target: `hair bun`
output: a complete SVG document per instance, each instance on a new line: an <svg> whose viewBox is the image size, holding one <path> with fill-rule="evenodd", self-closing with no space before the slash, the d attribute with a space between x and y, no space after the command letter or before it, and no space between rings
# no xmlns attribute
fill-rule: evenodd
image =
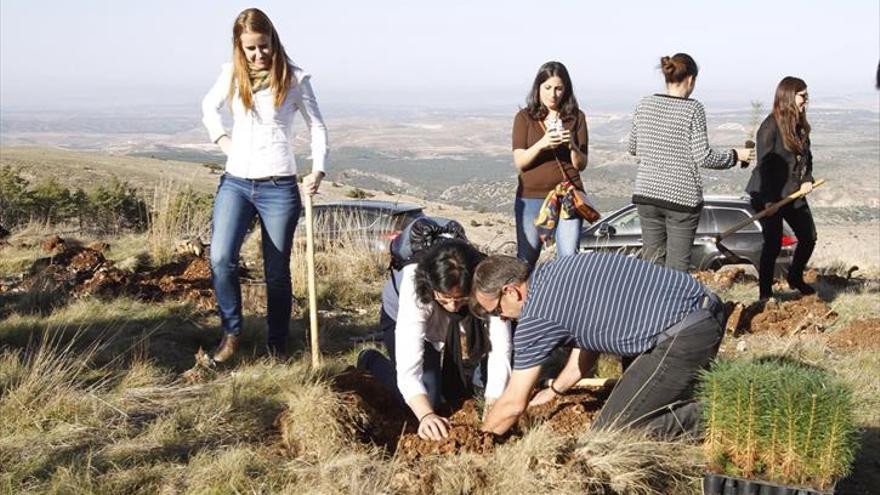
<svg viewBox="0 0 880 495"><path fill-rule="evenodd" d="M667 56L663 56L660 60L660 67L662 71L666 74L671 74L676 70L676 65L674 61L671 57Z"/></svg>

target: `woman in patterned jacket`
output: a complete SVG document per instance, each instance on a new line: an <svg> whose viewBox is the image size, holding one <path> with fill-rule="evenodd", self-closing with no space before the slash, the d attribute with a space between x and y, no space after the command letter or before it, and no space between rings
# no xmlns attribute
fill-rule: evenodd
<svg viewBox="0 0 880 495"><path fill-rule="evenodd" d="M739 161L750 161L753 156L753 149L733 149L722 152L711 149L708 145L705 111L700 101L689 98L694 89L698 68L692 57L682 52L670 57L662 56L660 67L666 80L666 92L645 97L635 109L629 143L629 152L637 157L639 167L632 201L637 207L641 222L643 241L642 258L678 270L687 271L690 264L690 254L703 203L702 182L699 168L724 169L733 167Z"/></svg>

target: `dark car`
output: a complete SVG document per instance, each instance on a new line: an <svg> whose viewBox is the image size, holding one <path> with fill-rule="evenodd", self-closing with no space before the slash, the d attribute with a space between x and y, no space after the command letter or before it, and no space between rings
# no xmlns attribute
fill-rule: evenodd
<svg viewBox="0 0 880 495"><path fill-rule="evenodd" d="M738 263L718 249L714 242L715 236L755 214L747 197L709 197L704 198L704 204L691 253L691 268L701 270L716 269L724 265ZM620 252L632 255L640 254L642 247L642 235L639 216L635 205L631 204L605 216L605 220L584 229L581 234L579 248L580 252L605 251ZM723 240L723 245L742 259L741 263L750 263L757 268L763 243L760 222L754 221ZM776 272L782 274L787 272L797 240L788 225L784 225L781 251L776 263Z"/></svg>
<svg viewBox="0 0 880 495"><path fill-rule="evenodd" d="M424 216L423 207L415 204L372 200L348 200L315 204L313 210L316 246L348 244L356 248L366 247L374 251L387 251L390 240L397 236L403 228L415 219ZM300 234L305 235L304 217L297 229Z"/></svg>

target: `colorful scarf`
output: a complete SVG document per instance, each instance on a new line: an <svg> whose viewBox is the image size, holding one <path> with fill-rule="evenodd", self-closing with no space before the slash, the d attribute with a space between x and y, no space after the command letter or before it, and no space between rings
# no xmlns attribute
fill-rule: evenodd
<svg viewBox="0 0 880 495"><path fill-rule="evenodd" d="M271 73L269 69L257 69L251 64L249 64L249 75L252 93L255 93L270 86L271 78Z"/></svg>
<svg viewBox="0 0 880 495"><path fill-rule="evenodd" d="M571 191L576 188L571 181L565 181L560 183L552 190L547 195L537 216L533 223L540 229L545 229L550 232L556 227L559 219L569 219L578 217L577 213L571 198ZM539 235L541 242L546 245L553 236L543 233Z"/></svg>

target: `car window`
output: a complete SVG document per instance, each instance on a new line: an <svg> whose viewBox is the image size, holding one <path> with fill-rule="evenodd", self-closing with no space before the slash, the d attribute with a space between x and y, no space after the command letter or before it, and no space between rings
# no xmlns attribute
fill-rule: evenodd
<svg viewBox="0 0 880 495"><path fill-rule="evenodd" d="M626 235L630 234L639 235L641 234L640 222L640 218L636 209L632 209L624 213L618 217L610 221L609 220L609 225L613 226L617 235Z"/></svg>
<svg viewBox="0 0 880 495"><path fill-rule="evenodd" d="M698 233L720 233L726 231L740 222L745 220L750 216L748 212L742 209L730 207L706 207L703 211L698 229ZM755 222L751 222L738 231L741 232L761 232ZM702 226L706 230L701 230Z"/></svg>
<svg viewBox="0 0 880 495"><path fill-rule="evenodd" d="M414 220L425 215L422 210L412 210L407 212L395 215L391 225L392 229L390 230L395 230L399 231L406 227L410 223Z"/></svg>

